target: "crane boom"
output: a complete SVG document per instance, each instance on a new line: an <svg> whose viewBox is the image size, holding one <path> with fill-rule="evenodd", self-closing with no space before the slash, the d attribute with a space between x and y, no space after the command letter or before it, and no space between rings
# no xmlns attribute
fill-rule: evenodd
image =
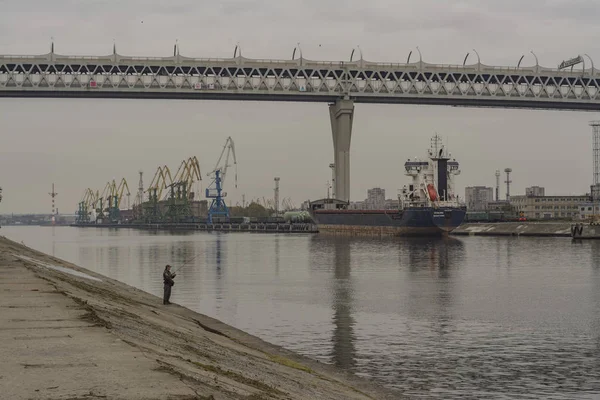
<svg viewBox="0 0 600 400"><path fill-rule="evenodd" d="M167 165L162 166L158 168L146 192L150 193L155 189L157 194L157 199L162 199L162 194L163 190L172 184L172 179L170 171Z"/></svg>
<svg viewBox="0 0 600 400"><path fill-rule="evenodd" d="M127 182L125 178L122 178L121 182L116 190L116 195L118 196L117 205L120 209L121 202L123 197L123 193L125 189L127 190L126 195L126 196L130 196L130 190L128 186Z"/></svg>
<svg viewBox="0 0 600 400"><path fill-rule="evenodd" d="M209 223L213 223L213 216L218 215L222 215L229 221L229 211L223 199L226 195L226 193L222 191L228 170L230 157L233 157L233 164L235 168L235 186L237 189L237 163L235 151L235 146L232 138L228 137L218 159L214 169L206 175L211 177L213 180L206 190L206 197L213 199L208 211L208 219Z"/></svg>
<svg viewBox="0 0 600 400"><path fill-rule="evenodd" d="M235 145L233 140L230 136L227 139L213 171L210 172L206 175L213 177L217 171L220 171L221 180L221 184L224 184L228 168L230 166L229 161L230 156L232 156L235 169L235 186L237 189L237 163L235 151ZM224 155L225 157L223 165L221 165L221 160L222 162Z"/></svg>

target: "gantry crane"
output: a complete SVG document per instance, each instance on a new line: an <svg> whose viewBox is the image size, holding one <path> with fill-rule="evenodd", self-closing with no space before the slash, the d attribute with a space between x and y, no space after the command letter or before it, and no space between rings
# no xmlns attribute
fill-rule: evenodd
<svg viewBox="0 0 600 400"><path fill-rule="evenodd" d="M109 222L115 223L119 221L120 217L120 209L121 203L125 189L127 190L126 196L130 196L130 191L126 180L123 177L118 186L114 179L106 184L102 192L97 198L96 204L97 218L98 219L104 220L106 212L108 215Z"/></svg>
<svg viewBox="0 0 600 400"><path fill-rule="evenodd" d="M206 191L206 197L212 199L212 201L208 211L208 223L213 223L213 218L216 216L223 216L229 221L229 211L223 199L226 197L226 192L222 191L224 185L229 164L229 159L231 155L233 158L233 164L235 168L235 186L237 189L237 164L233 139L228 137L214 169L206 175L213 179Z"/></svg>
<svg viewBox="0 0 600 400"><path fill-rule="evenodd" d="M92 211L96 205L97 199L97 192L94 192L92 189L88 188L84 192L81 200L78 205L78 209L76 213L76 222L80 224L90 223L90 215Z"/></svg>
<svg viewBox="0 0 600 400"><path fill-rule="evenodd" d="M192 191L193 187L193 184L202 180L199 163L197 157L194 156L182 161L173 179L172 184L181 184L185 185L185 190L189 195L191 199L195 196Z"/></svg>
<svg viewBox="0 0 600 400"><path fill-rule="evenodd" d="M169 188L169 192L167 200L167 209L166 216L169 222L187 222L192 217L192 213L190 205L190 201L194 199L194 193L192 190L194 182L201 181L199 162L196 157L190 157L189 159L183 160L178 169Z"/></svg>
<svg viewBox="0 0 600 400"><path fill-rule="evenodd" d="M125 189L127 190L126 195L128 199L127 202L127 209L129 209L130 205L130 197L131 193L126 180L125 178L122 178L119 185L116 190L116 194L115 194L117 197L116 202L116 206L119 210L121 207L121 202L123 198L124 191Z"/></svg>
<svg viewBox="0 0 600 400"><path fill-rule="evenodd" d="M162 199L163 188L164 189L168 188L172 183L172 179L170 171L167 165L158 168L147 190L146 191L149 195L150 200L156 199L157 202Z"/></svg>
<svg viewBox="0 0 600 400"><path fill-rule="evenodd" d="M146 192L148 195L148 202L143 203L143 210L144 219L148 222L157 222L161 217L158 203L162 198L163 189L167 188L172 182L171 174L167 165L158 168Z"/></svg>
<svg viewBox="0 0 600 400"><path fill-rule="evenodd" d="M115 180L107 182L102 191L99 195L96 204L97 220L104 220L105 212L108 212L110 207L111 202L114 191L116 191L116 185L114 181ZM108 201L108 205L105 209L105 201Z"/></svg>

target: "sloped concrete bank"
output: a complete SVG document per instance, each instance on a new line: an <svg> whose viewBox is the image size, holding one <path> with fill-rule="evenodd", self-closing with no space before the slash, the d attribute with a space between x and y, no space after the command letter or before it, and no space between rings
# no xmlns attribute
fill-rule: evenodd
<svg viewBox="0 0 600 400"><path fill-rule="evenodd" d="M163 306L161 299L124 284L0 237L0 360L0 385L3 389L0 397L10 399L220 399L399 399L402 395L369 381L270 344L216 320L176 305Z"/></svg>
<svg viewBox="0 0 600 400"><path fill-rule="evenodd" d="M545 237L571 237L571 222L510 222L488 223L464 223L451 233L453 235L492 236L522 236Z"/></svg>

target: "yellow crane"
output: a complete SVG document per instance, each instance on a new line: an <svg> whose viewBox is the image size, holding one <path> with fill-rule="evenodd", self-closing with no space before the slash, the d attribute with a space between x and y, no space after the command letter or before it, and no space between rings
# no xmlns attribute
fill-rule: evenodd
<svg viewBox="0 0 600 400"><path fill-rule="evenodd" d="M116 184L114 178L112 181L108 181L104 187L98 199L99 205L98 205L100 209L98 211L99 215L100 215L109 209L112 199L116 190ZM108 201L108 206L104 208L105 201Z"/></svg>
<svg viewBox="0 0 600 400"><path fill-rule="evenodd" d="M185 183L186 187L186 194L187 192L191 199L194 196L192 191L194 183L202 180L200 168L198 160L195 155L188 159L183 161L180 167L181 171L179 175L174 178L174 183L176 182Z"/></svg>
<svg viewBox="0 0 600 400"><path fill-rule="evenodd" d="M97 195L91 188L87 188L84 193L78 206L79 206L77 213L77 223L89 223L91 211L96 207Z"/></svg>
<svg viewBox="0 0 600 400"><path fill-rule="evenodd" d="M170 171L167 165L162 166L158 168L146 192L152 195L153 192L156 192L156 196L157 200L162 199L163 190L172 184L172 179Z"/></svg>
<svg viewBox="0 0 600 400"><path fill-rule="evenodd" d="M128 186L127 182L125 178L122 178L119 185L116 189L117 203L117 207L120 208L121 203L123 196L124 190L126 189L127 190L126 195L128 199L127 202L127 209L129 209L130 205L130 190Z"/></svg>

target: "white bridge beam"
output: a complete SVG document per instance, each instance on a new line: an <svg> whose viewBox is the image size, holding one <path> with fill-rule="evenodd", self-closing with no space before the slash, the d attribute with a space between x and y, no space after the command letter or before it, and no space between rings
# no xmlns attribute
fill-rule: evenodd
<svg viewBox="0 0 600 400"><path fill-rule="evenodd" d="M361 60L350 62L329 62L311 61L301 58L293 60L254 60L239 56L229 59L200 59L184 57L177 53L172 57L127 57L117 54L88 57L64 56L52 53L39 56L0 56L0 97L82 97L247 100L332 102L346 95L358 103L398 103L484 107L562 109L600 111L600 73L592 68L576 71L539 67L503 67L487 66L479 63L472 65L436 65L419 61L414 63L378 63Z"/></svg>

